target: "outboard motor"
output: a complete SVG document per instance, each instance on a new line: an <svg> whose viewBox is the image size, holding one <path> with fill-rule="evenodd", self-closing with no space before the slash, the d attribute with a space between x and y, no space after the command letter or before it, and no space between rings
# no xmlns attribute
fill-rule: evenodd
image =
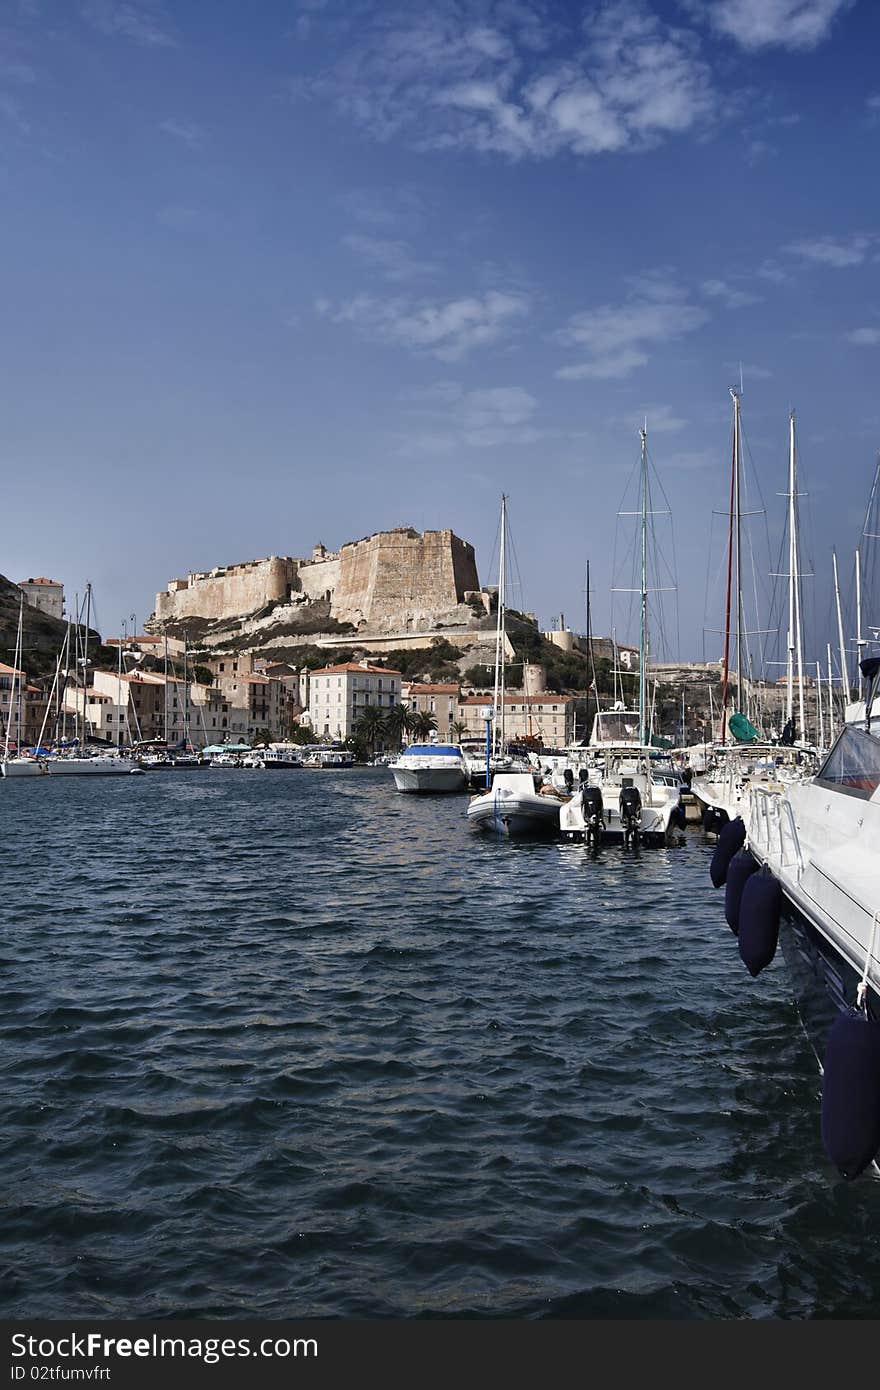
<svg viewBox="0 0 880 1390"><path fill-rule="evenodd" d="M604 811L602 795L599 787L584 785L581 792L582 810L584 821L584 830L585 840L592 845L597 845L601 839L604 821Z"/></svg>
<svg viewBox="0 0 880 1390"><path fill-rule="evenodd" d="M621 790L619 800L620 819L624 834L624 844L637 843L641 824L641 818L642 804L639 790L633 786L624 786Z"/></svg>

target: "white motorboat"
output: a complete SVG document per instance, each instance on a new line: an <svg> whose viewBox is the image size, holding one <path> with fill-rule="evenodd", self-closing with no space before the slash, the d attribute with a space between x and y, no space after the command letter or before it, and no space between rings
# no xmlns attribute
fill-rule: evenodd
<svg viewBox="0 0 880 1390"><path fill-rule="evenodd" d="M482 830L518 838L559 834L560 795L552 787L541 792L535 791L535 779L531 773L497 773L489 790L472 798L467 809L468 821Z"/></svg>
<svg viewBox="0 0 880 1390"><path fill-rule="evenodd" d="M603 760L582 770L578 789L570 799L559 806L560 831L568 839L602 842L666 844L675 831L685 829L685 815L681 800L682 785L674 775L663 773L654 774L649 749L607 749Z"/></svg>
<svg viewBox="0 0 880 1390"><path fill-rule="evenodd" d="M461 748L456 745L430 743L409 745L390 766L397 790L401 792L420 792L433 793L462 791L467 784L468 774Z"/></svg>

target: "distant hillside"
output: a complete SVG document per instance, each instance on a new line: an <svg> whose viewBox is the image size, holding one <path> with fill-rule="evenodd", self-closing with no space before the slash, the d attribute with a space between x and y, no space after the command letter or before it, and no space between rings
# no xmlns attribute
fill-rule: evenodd
<svg viewBox="0 0 880 1390"><path fill-rule="evenodd" d="M23 612L23 651L22 666L31 681L53 676L56 657L65 638L67 627L66 620L58 620L25 602ZM0 574L0 661L12 666L14 658L21 592L16 584ZM100 634L90 629L89 645L94 644L97 659Z"/></svg>

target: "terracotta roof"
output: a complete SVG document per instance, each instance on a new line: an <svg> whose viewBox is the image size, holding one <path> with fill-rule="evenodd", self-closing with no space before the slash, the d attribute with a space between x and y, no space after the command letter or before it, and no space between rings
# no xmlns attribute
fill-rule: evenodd
<svg viewBox="0 0 880 1390"><path fill-rule="evenodd" d="M0 674L7 675L11 675L26 676L25 672L19 669L0 662Z"/></svg>
<svg viewBox="0 0 880 1390"><path fill-rule="evenodd" d="M435 693L444 694L449 694L458 693L460 689L459 684L447 683L412 683L407 688L407 693L412 694L431 694Z"/></svg>
<svg viewBox="0 0 880 1390"><path fill-rule="evenodd" d="M57 587L64 587L61 583L52 579L44 577L34 577L20 581L20 585L27 584L49 585Z"/></svg>
<svg viewBox="0 0 880 1390"><path fill-rule="evenodd" d="M400 676L402 672L384 667L350 662L326 667L310 672L313 676L325 674L331 674L347 672L358 673L373 673L381 675Z"/></svg>

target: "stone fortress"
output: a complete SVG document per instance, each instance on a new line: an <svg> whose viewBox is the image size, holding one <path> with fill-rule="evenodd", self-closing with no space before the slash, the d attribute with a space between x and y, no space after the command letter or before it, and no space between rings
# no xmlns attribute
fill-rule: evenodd
<svg viewBox="0 0 880 1390"><path fill-rule="evenodd" d="M378 638L433 632L439 627L464 629L475 626L492 612L494 591L480 589L473 547L448 529L420 533L409 527L400 527L345 544L334 553L317 544L308 559L275 556L189 574L185 579L174 579L156 598L155 613L147 625L152 631L175 630L195 622L208 642L215 627L219 638L224 625L248 619L276 627L285 619L297 626L307 621L311 632L341 630Z"/></svg>

